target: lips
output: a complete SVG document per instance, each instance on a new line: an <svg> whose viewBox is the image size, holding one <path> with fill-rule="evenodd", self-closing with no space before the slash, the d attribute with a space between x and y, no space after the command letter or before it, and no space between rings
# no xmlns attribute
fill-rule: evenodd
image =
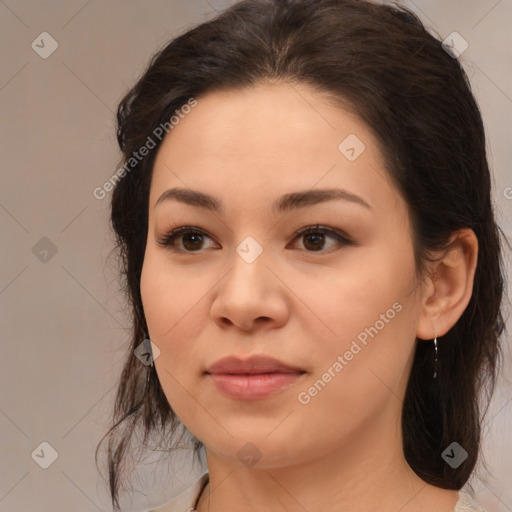
<svg viewBox="0 0 512 512"><path fill-rule="evenodd" d="M277 372L282 373L288 373L303 372L300 368L287 365L276 359L266 356L253 356L244 360L234 357L228 357L221 359L208 368L206 372L212 374L254 374L273 373Z"/></svg>
<svg viewBox="0 0 512 512"><path fill-rule="evenodd" d="M276 359L266 356L253 356L247 359L241 359L234 357L223 358L212 365L205 372L214 384L217 390L230 398L246 400L262 399L270 396L295 384L306 371L297 367L286 364Z"/></svg>

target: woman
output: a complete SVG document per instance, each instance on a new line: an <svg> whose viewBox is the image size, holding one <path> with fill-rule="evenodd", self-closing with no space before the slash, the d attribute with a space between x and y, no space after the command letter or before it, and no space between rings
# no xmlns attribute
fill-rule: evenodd
<svg viewBox="0 0 512 512"><path fill-rule="evenodd" d="M157 509L163 511L402 510L411 512L481 510L462 487L470 477L479 453L482 393L490 395L495 379L503 321L501 307L503 280L499 229L494 218L482 120L466 76L452 51L427 32L417 17L406 8L355 0L245 0L178 37L157 54L142 77L121 102L118 112L118 139L124 161L112 199L112 219L133 311L133 338L119 387L108 453L112 503L119 510L118 492L127 476L121 472L135 431L142 429L144 447L151 434L161 434L170 457L184 430L206 454L207 473L181 496Z"/></svg>

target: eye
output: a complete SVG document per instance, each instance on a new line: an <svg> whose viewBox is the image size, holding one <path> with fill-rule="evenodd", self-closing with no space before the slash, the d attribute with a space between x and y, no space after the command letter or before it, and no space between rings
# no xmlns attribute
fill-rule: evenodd
<svg viewBox="0 0 512 512"><path fill-rule="evenodd" d="M213 240L204 231L199 228L188 226L182 226L172 230L157 240L158 245L165 247L170 247L173 251L187 253L196 252L200 252L206 239ZM326 238L330 238L335 241L334 246L338 245L352 245L355 243L346 236L332 229L317 225L304 228L296 232L294 237L294 241L302 236L305 241L306 252L324 252L324 246ZM175 245L178 240L181 240L180 248Z"/></svg>
<svg viewBox="0 0 512 512"><path fill-rule="evenodd" d="M158 244L165 247L171 247L171 249L177 252L198 252L197 249L201 249L205 238L211 238L201 229L189 226L183 226L172 230L157 240ZM182 239L182 243L180 248L176 248L176 240ZM184 251L182 247L185 247Z"/></svg>
<svg viewBox="0 0 512 512"><path fill-rule="evenodd" d="M337 231L332 229L317 225L304 228L295 233L295 239L302 237L304 242L304 246L308 248L307 252L333 252L331 251L323 251L326 237L335 240L334 246L339 245L353 245L354 243L347 236L343 235Z"/></svg>

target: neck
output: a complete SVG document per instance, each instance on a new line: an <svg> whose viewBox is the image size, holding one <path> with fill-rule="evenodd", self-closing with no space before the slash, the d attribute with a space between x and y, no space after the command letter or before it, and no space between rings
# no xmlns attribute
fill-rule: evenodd
<svg viewBox="0 0 512 512"><path fill-rule="evenodd" d="M457 492L431 486L418 477L406 462L403 455L400 432L384 431L386 422L368 432L358 431L357 436L345 441L341 446L320 457L272 468L258 468L258 463L250 469L220 457L206 449L210 482L202 494L197 507L198 512L219 512L229 510L240 512L272 512L321 510L325 512L363 511L400 512L451 512L457 500Z"/></svg>

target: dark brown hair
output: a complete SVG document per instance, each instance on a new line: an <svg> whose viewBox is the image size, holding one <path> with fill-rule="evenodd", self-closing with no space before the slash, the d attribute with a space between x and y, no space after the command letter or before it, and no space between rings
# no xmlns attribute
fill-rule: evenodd
<svg viewBox="0 0 512 512"><path fill-rule="evenodd" d="M491 179L487 161L483 123L467 77L457 58L444 49L439 38L430 34L415 14L402 6L376 4L361 0L242 0L212 19L178 36L154 56L144 74L122 100L118 109L118 142L126 163L160 124L167 122L186 101L216 90L235 90L268 81L306 84L356 112L378 138L390 178L408 205L414 231L414 247L418 274L422 273L433 251L445 248L451 233L461 228L472 228L480 244L471 302L453 328L440 339L438 378L433 380L433 345L418 342L403 406L402 422L404 451L407 462L424 481L439 487L459 490L470 476L478 457L481 433L482 396L490 397L495 383L500 353L499 338L505 328L501 307L504 285L500 235L504 236L495 221L491 199ZM161 389L154 366L143 366L132 352L148 336L139 287L147 234L149 191L157 146L117 183L113 193L111 217L128 297L133 309L133 334L118 389L112 425L99 444L108 436L108 468L112 502L119 511L119 489L123 482L122 469L128 456L134 456L130 443L137 428L144 430L143 447L152 432L160 433L168 452L176 442L179 422ZM444 461L440 453L455 440L468 452L468 459L455 470Z"/></svg>

